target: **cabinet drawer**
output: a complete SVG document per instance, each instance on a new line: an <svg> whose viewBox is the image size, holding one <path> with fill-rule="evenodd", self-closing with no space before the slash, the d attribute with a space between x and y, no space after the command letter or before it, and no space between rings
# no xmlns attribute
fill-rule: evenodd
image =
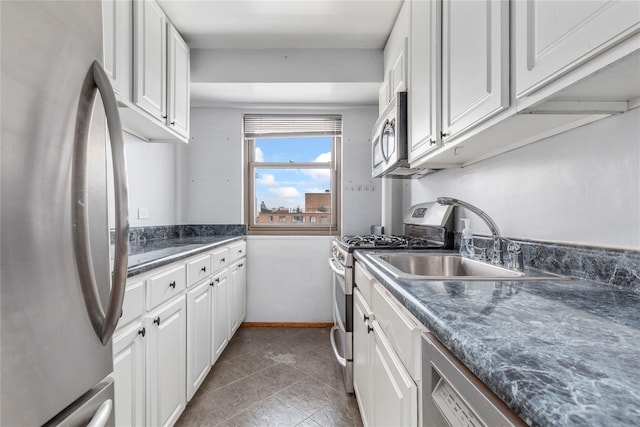
<svg viewBox="0 0 640 427"><path fill-rule="evenodd" d="M229 261L232 261L240 258L245 256L246 254L246 241L242 241L230 245L228 246L229 252Z"/></svg>
<svg viewBox="0 0 640 427"><path fill-rule="evenodd" d="M421 362L420 353L420 345L421 327L405 311L406 309L400 305L390 293L378 283L373 284L372 299L372 309L375 314L375 319L382 328L391 345L406 368L414 379L419 379L421 374L420 367Z"/></svg>
<svg viewBox="0 0 640 427"><path fill-rule="evenodd" d="M212 272L211 261L211 257L208 253L207 255L199 257L187 262L187 286L189 287L199 282L210 275Z"/></svg>
<svg viewBox="0 0 640 427"><path fill-rule="evenodd" d="M227 266L230 261L228 247L224 247L214 250L212 253L213 272L216 272Z"/></svg>
<svg viewBox="0 0 640 427"><path fill-rule="evenodd" d="M154 308L163 302L179 294L186 288L185 268L183 264L172 269L163 272L148 279L148 310Z"/></svg>
<svg viewBox="0 0 640 427"><path fill-rule="evenodd" d="M371 305L371 291L373 284L375 280L371 274L357 261L355 264L355 274L354 276L356 285L360 290L365 300Z"/></svg>
<svg viewBox="0 0 640 427"><path fill-rule="evenodd" d="M118 325L119 327L126 324L142 315L145 309L145 285L144 281L136 281L138 282L127 283L122 310L122 314L119 320Z"/></svg>

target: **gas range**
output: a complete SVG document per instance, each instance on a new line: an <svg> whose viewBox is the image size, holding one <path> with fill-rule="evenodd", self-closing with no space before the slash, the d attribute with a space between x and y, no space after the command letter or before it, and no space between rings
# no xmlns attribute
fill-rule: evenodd
<svg viewBox="0 0 640 427"><path fill-rule="evenodd" d="M346 392L353 392L353 341L352 337L353 327L354 250L366 249L436 249L453 248L453 206L437 204L433 202L412 206L404 219L405 235L366 235L344 236L333 240L331 247L331 256L328 261L329 266L332 272L332 294L334 299L333 308L334 324L330 336L331 343L336 359L342 367Z"/></svg>

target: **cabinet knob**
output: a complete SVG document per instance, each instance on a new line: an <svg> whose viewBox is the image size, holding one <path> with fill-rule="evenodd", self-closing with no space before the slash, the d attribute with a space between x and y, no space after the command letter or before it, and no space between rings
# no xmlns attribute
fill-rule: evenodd
<svg viewBox="0 0 640 427"><path fill-rule="evenodd" d="M226 262L225 258L221 258L221 260L219 260L223 263Z"/></svg>
<svg viewBox="0 0 640 427"><path fill-rule="evenodd" d="M161 320L159 316L157 317L153 320L153 323L158 325L159 326L161 322Z"/></svg>
<svg viewBox="0 0 640 427"><path fill-rule="evenodd" d="M202 272L206 272L206 266L204 267L202 267L201 270Z"/></svg>
<svg viewBox="0 0 640 427"><path fill-rule="evenodd" d="M243 267L243 266L242 262L241 264L238 264L239 269L240 268Z"/></svg>
<svg viewBox="0 0 640 427"><path fill-rule="evenodd" d="M215 283L220 283L220 278L216 278L215 281Z"/></svg>
<svg viewBox="0 0 640 427"><path fill-rule="evenodd" d="M365 321L365 322L369 320L370 317L369 316L365 314L364 316L363 314L363 321Z"/></svg>
<svg viewBox="0 0 640 427"><path fill-rule="evenodd" d="M162 115L163 120L164 119L168 118L167 117L166 113L165 115Z"/></svg>
<svg viewBox="0 0 640 427"><path fill-rule="evenodd" d="M210 283L211 288L212 287L214 286L214 282L212 280Z"/></svg>
<svg viewBox="0 0 640 427"><path fill-rule="evenodd" d="M138 330L138 335L142 335L140 336L145 337L146 333L146 329L144 327Z"/></svg>
<svg viewBox="0 0 640 427"><path fill-rule="evenodd" d="M370 333L374 330L373 327L372 327L368 325L367 328L367 333Z"/></svg>
<svg viewBox="0 0 640 427"><path fill-rule="evenodd" d="M175 125L176 121L175 123L175 120L174 120L170 122L171 125Z"/></svg>
<svg viewBox="0 0 640 427"><path fill-rule="evenodd" d="M445 132L441 132L441 137L444 138L449 136L450 134Z"/></svg>
<svg viewBox="0 0 640 427"><path fill-rule="evenodd" d="M434 139L430 139L429 144L431 146L436 145L437 141Z"/></svg>
<svg viewBox="0 0 640 427"><path fill-rule="evenodd" d="M177 282L174 281L170 282L169 287L174 288L175 290L176 286L176 283Z"/></svg>

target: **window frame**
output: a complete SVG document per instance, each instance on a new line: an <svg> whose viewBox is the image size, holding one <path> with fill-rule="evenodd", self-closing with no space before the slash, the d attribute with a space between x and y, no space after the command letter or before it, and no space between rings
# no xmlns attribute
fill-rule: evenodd
<svg viewBox="0 0 640 427"><path fill-rule="evenodd" d="M268 138L245 138L243 130L243 136L245 151L245 207L245 219L248 235L288 235L295 236L322 235L335 236L340 235L341 221L340 209L341 191L341 151L342 136L328 135L332 141L331 162L256 162L255 157L255 140ZM260 207L255 195L255 174L258 169L326 169L330 170L331 194L331 220L328 224L319 222L315 223L305 222L298 225L282 224L278 221L259 224L255 222ZM301 138L313 136L302 134L291 136ZM278 212L274 212L273 216L278 216Z"/></svg>

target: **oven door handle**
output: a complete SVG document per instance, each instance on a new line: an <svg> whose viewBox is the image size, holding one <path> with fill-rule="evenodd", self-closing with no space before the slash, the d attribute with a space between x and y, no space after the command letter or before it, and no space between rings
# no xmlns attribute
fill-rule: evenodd
<svg viewBox="0 0 640 427"><path fill-rule="evenodd" d="M333 272L343 278L345 278L346 273L344 268L341 268L337 266L335 260L334 262L333 258L329 258L328 260L329 266Z"/></svg>
<svg viewBox="0 0 640 427"><path fill-rule="evenodd" d="M339 328L339 326L335 325L337 326L333 326L330 332L330 340L333 350L335 356L338 362L342 367L346 367L347 366L347 362L345 358L339 354L335 340L335 333Z"/></svg>

